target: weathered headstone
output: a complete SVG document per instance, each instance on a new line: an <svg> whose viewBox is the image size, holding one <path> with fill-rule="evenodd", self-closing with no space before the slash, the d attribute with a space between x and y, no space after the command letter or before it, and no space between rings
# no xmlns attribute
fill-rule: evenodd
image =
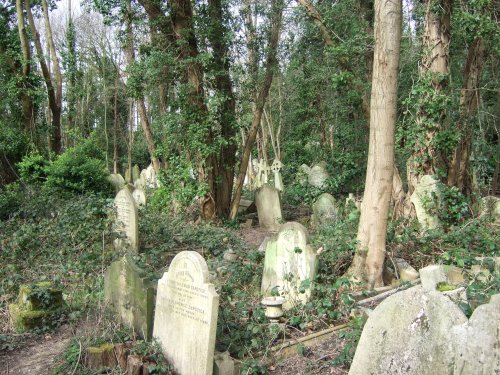
<svg viewBox="0 0 500 375"><path fill-rule="evenodd" d="M306 228L299 223L291 222L281 226L279 233L267 242L264 264L264 270L262 282L261 291L264 296L270 296L276 289L285 299L284 308L288 309L298 304L305 304L311 296L312 286L317 267L317 258L315 252L308 243L308 234Z"/></svg>
<svg viewBox="0 0 500 375"><path fill-rule="evenodd" d="M146 169L142 170L140 176L139 180L143 180L145 185L144 188L156 188L159 186L159 182L157 176L157 174L152 164L150 164Z"/></svg>
<svg viewBox="0 0 500 375"><path fill-rule="evenodd" d="M437 215L437 210L439 209L441 202L441 189L442 183L434 177L430 175L424 175L415 188L415 190L410 199L413 204L414 205L418 221L424 230L435 229L441 225L440 221Z"/></svg>
<svg viewBox="0 0 500 375"><path fill-rule="evenodd" d="M143 190L139 188L135 188L132 194L132 195L138 207L141 207L146 205L146 198L145 194Z"/></svg>
<svg viewBox="0 0 500 375"><path fill-rule="evenodd" d="M308 182L308 177L311 170L311 169L308 165L304 164L302 164L298 169L296 176L296 180L301 186L305 186Z"/></svg>
<svg viewBox="0 0 500 375"><path fill-rule="evenodd" d="M140 174L140 169L138 165L134 165L132 171L132 177L133 181L131 182L135 182L138 178L139 180Z"/></svg>
<svg viewBox="0 0 500 375"><path fill-rule="evenodd" d="M168 270L158 282L155 316L154 336L161 345L166 357L180 374L212 375L213 365L219 298L213 285L209 283L209 273L207 265L202 256L196 252L190 251L183 251L175 256Z"/></svg>
<svg viewBox="0 0 500 375"><path fill-rule="evenodd" d="M136 332L147 340L151 340L152 334L155 288L155 284L147 280L145 271L139 268L128 255L112 263L106 272L104 282L105 299L116 312L123 323L129 327L133 327Z"/></svg>
<svg viewBox="0 0 500 375"><path fill-rule="evenodd" d="M275 188L266 184L265 184L255 192L255 200L260 226L266 229L274 231L278 230L280 224L282 220L282 215L279 191Z"/></svg>
<svg viewBox="0 0 500 375"><path fill-rule="evenodd" d="M329 173L326 169L326 162L321 162L312 166L311 170L309 171L308 178L308 183L312 186L320 189L324 187L326 183L326 181L329 177Z"/></svg>
<svg viewBox="0 0 500 375"><path fill-rule="evenodd" d="M453 351L451 347L451 330L453 326L466 323L467 319L460 309L447 297L438 292L427 292L422 286L416 286L388 297L371 313L363 329L349 373L351 375L394 375L399 374L420 375L451 374L453 367Z"/></svg>
<svg viewBox="0 0 500 375"><path fill-rule="evenodd" d="M331 194L327 193L322 193L312 205L312 209L313 213L311 217L311 224L314 226L330 223L335 223L338 217L338 210L336 206L336 200Z"/></svg>
<svg viewBox="0 0 500 375"><path fill-rule="evenodd" d="M123 177L118 173L119 174L111 174L108 176L108 180L114 188L115 190L115 192L119 192L125 185L125 181Z"/></svg>
<svg viewBox="0 0 500 375"><path fill-rule="evenodd" d="M116 217L115 226L115 230L121 236L115 242L115 247L120 248L124 248L138 253L138 248L139 242L138 237L138 213L136 204L134 198L126 186L119 192L115 198Z"/></svg>

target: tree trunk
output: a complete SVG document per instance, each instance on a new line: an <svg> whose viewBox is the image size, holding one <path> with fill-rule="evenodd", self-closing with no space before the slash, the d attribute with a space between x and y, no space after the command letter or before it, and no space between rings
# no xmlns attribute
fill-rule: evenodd
<svg viewBox="0 0 500 375"><path fill-rule="evenodd" d="M397 92L397 81L401 33L401 26L402 14L401 1L375 0L375 46L371 97L370 130L370 139L366 179L357 238L359 242L358 247L349 272L356 278L366 280L371 287L383 285L382 276L383 265L385 257L385 242L389 208L393 180L394 160L394 141L396 114Z"/></svg>
<svg viewBox="0 0 500 375"><path fill-rule="evenodd" d="M117 101L118 94L118 84L119 74L117 69L114 88L114 110L113 133L113 173L118 174L118 148L117 140L118 118L118 99Z"/></svg>
<svg viewBox="0 0 500 375"><path fill-rule="evenodd" d="M449 64L450 26L452 0L426 0L426 9L423 42L424 55L421 62L420 73L422 80L430 80L429 90L433 90L435 95L442 95L448 84ZM437 173L440 157L434 143L434 138L441 128L446 113L444 107L439 114L429 113L425 107L418 110L416 122L423 133L420 141L418 141L408 161L407 172L409 190L407 195L411 195L423 175ZM440 6L437 13L436 6ZM423 95L432 95L428 93Z"/></svg>
<svg viewBox="0 0 500 375"><path fill-rule="evenodd" d="M447 182L448 186L455 186L468 196L472 194L472 174L470 171L470 163L471 149L473 134L473 128L471 122L472 118L477 114L480 102L480 98L479 83L481 76L485 54L485 49L483 39L478 36L469 48L467 59L464 70L464 79L460 96L460 110L458 125L462 132L461 137L455 149L449 169Z"/></svg>
<svg viewBox="0 0 500 375"><path fill-rule="evenodd" d="M246 173L251 152L261 120L264 107L272 82L274 70L277 66L277 50L281 29L284 0L273 0L272 5L271 28L269 36L268 52L265 65L265 75L263 83L258 93L253 114L253 119L244 147L238 175L237 179L235 193L231 205L230 219L234 219L237 214Z"/></svg>
<svg viewBox="0 0 500 375"><path fill-rule="evenodd" d="M323 20L320 14L311 2L307 0L299 0L299 2L305 9L307 13L311 18L320 31L322 37L326 46L331 47L333 46L333 41L329 31L324 24Z"/></svg>
<svg viewBox="0 0 500 375"><path fill-rule="evenodd" d="M149 120L147 114L144 98L142 96L137 99L137 104L141 125L144 133L147 146L150 156L151 162L155 171L158 172L160 169L160 165L156 155L156 148L153 137ZM130 0L127 3L126 28L127 37L126 48L125 46L128 65L132 65L135 61L134 38L132 26L132 9Z"/></svg>
<svg viewBox="0 0 500 375"><path fill-rule="evenodd" d="M55 90L53 81L43 53L43 49L40 40L40 36L36 28L31 9L30 0L26 0L25 7L28 16L28 20L33 37L36 50L43 76L46 85L48 96L48 101L52 117L51 121L52 123L51 132L49 140L49 149L59 155L62 147L61 142L61 103L62 83L56 82L57 87ZM52 45L51 50L54 48L53 44L52 37L49 24L47 31L47 39ZM57 57L54 50L52 51L53 57L53 61L57 61L57 66L59 66ZM44 17L45 15L46 1L44 0ZM61 78L60 71L59 72L59 78ZM48 12L46 18L48 19Z"/></svg>

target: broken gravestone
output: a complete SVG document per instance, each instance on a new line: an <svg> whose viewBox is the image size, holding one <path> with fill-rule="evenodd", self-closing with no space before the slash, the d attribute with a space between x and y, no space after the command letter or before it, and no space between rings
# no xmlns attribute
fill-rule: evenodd
<svg viewBox="0 0 500 375"><path fill-rule="evenodd" d="M21 285L17 302L9 305L9 312L14 325L15 330L20 333L26 332L36 328L41 328L45 326L53 326L57 320L65 310L65 304L63 298L62 291L56 288L49 282L39 282L32 285Z"/></svg>
<svg viewBox="0 0 500 375"><path fill-rule="evenodd" d="M139 268L130 256L127 255L119 260L112 263L106 272L104 280L104 287L105 299L112 309L116 312L123 324L133 328L139 335L149 341L152 338L154 302L155 294L155 283L151 282L147 279L145 271Z"/></svg>
<svg viewBox="0 0 500 375"><path fill-rule="evenodd" d="M284 309L289 309L298 304L306 304L311 295L313 282L317 267L317 260L315 252L308 243L308 234L306 228L299 223L291 222L281 226L277 235L269 239L267 243L264 264L264 268L261 291L264 296L269 296L278 293L285 298Z"/></svg>
<svg viewBox="0 0 500 375"><path fill-rule="evenodd" d="M174 366L177 372L181 374L212 375L213 366L219 298L213 285L209 283L209 273L207 265L202 256L196 252L190 251L184 251L177 254L170 265L169 269L158 282L154 329L154 336L161 345L165 356Z"/></svg>
<svg viewBox="0 0 500 375"><path fill-rule="evenodd" d="M311 224L315 227L321 225L330 223L331 224L335 223L338 217L338 210L336 206L336 200L331 194L327 193L322 193L312 205L312 209L313 213L311 217Z"/></svg>
<svg viewBox="0 0 500 375"><path fill-rule="evenodd" d="M266 229L273 231L277 231L282 220L281 202L279 192L277 189L267 184L265 184L257 190L255 194L255 201L257 208L258 217L260 226Z"/></svg>
<svg viewBox="0 0 500 375"><path fill-rule="evenodd" d="M415 188L415 190L410 199L413 204L414 205L418 221L424 230L428 230L437 229L441 224L439 219L437 213L441 205L441 187L443 184L433 176L425 174Z"/></svg>
<svg viewBox="0 0 500 375"><path fill-rule="evenodd" d="M114 203L116 211L115 230L119 237L115 241L115 249L121 249L130 250L134 252L138 252L139 245L138 232L138 213L136 204L134 198L126 186L116 195Z"/></svg>
<svg viewBox="0 0 500 375"><path fill-rule="evenodd" d="M325 187L326 183L326 181L329 177L329 175L326 168L326 162L323 161L312 166L312 167L309 172L308 177L308 183L312 186L321 189Z"/></svg>
<svg viewBox="0 0 500 375"><path fill-rule="evenodd" d="M363 329L349 373L351 375L387 375L398 374L421 375L448 374L452 373L453 365L453 353L450 340L452 327L466 323L467 319L460 309L447 297L438 292L429 292L419 285L388 297L371 313Z"/></svg>

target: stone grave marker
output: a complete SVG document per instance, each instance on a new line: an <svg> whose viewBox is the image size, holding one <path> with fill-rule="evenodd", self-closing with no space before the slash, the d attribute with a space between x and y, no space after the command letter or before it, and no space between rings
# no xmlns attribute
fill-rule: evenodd
<svg viewBox="0 0 500 375"><path fill-rule="evenodd" d="M267 184L265 184L257 190L255 194L255 200L259 221L259 225L264 228L273 231L277 231L282 220L282 215L279 191L275 188Z"/></svg>
<svg viewBox="0 0 500 375"><path fill-rule="evenodd" d="M312 186L321 189L325 186L326 182L326 181L329 177L329 174L326 168L326 162L321 162L314 165L313 166L310 170L308 176L308 183Z"/></svg>
<svg viewBox="0 0 500 375"><path fill-rule="evenodd" d="M261 291L264 296L270 296L275 288L285 298L284 309L288 309L300 303L305 304L309 299L311 295L313 282L317 267L317 260L316 253L308 243L308 234L306 228L299 223L293 222L282 225L278 234L273 238L269 239L267 243L264 264L264 270L261 288Z"/></svg>
<svg viewBox="0 0 500 375"><path fill-rule="evenodd" d="M435 206L432 211L436 211L439 209L442 197L440 190L441 182L431 175L424 175L415 188L415 190L410 199L415 208L417 219L424 230L437 229L441 224L437 214L438 213L429 212L429 206Z"/></svg>
<svg viewBox="0 0 500 375"><path fill-rule="evenodd" d="M144 190L139 188L135 188L132 194L132 195L138 207L141 207L146 205L146 198Z"/></svg>
<svg viewBox="0 0 500 375"><path fill-rule="evenodd" d="M202 256L196 252L190 251L184 251L177 254L170 265L169 269L158 282L154 328L153 335L159 342L167 359L173 364L176 370L183 375L212 375L213 366L219 298L213 285L209 283L209 273L207 265Z"/></svg>
<svg viewBox="0 0 500 375"><path fill-rule="evenodd" d="M123 323L129 327L133 327L136 332L147 340L151 340L153 327L153 316L155 296L155 283L148 281L144 270L140 269L128 254L119 260L112 263L106 272L104 280L104 289L105 299L116 312Z"/></svg>
<svg viewBox="0 0 500 375"><path fill-rule="evenodd" d="M139 243L138 236L138 213L136 204L134 198L126 186L117 195L114 202L116 210L115 231L122 237L115 240L115 248L125 248L134 252L138 252L138 247Z"/></svg>
<svg viewBox="0 0 500 375"><path fill-rule="evenodd" d="M328 223L335 223L338 217L338 210L336 206L336 200L331 194L327 193L322 193L312 205L313 216L312 214L311 218L311 222L312 226L317 226Z"/></svg>
<svg viewBox="0 0 500 375"><path fill-rule="evenodd" d="M125 181L123 177L119 173L117 174L110 174L107 179L115 189L115 192L119 192L125 185Z"/></svg>

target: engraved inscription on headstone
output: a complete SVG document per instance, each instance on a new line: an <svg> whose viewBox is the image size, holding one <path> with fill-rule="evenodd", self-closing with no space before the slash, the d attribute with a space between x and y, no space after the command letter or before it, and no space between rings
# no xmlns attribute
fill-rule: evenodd
<svg viewBox="0 0 500 375"><path fill-rule="evenodd" d="M212 375L219 299L213 285L208 283L209 277L208 267L202 256L196 252L190 251L183 251L174 258L169 268L158 283L154 328L153 335L161 344L164 354L180 374L193 374Z"/></svg>
<svg viewBox="0 0 500 375"><path fill-rule="evenodd" d="M116 241L117 247L125 246L132 251L137 252L138 250L138 214L136 205L133 197L129 190L125 186L117 195L115 199L116 217L116 231L121 237Z"/></svg>

